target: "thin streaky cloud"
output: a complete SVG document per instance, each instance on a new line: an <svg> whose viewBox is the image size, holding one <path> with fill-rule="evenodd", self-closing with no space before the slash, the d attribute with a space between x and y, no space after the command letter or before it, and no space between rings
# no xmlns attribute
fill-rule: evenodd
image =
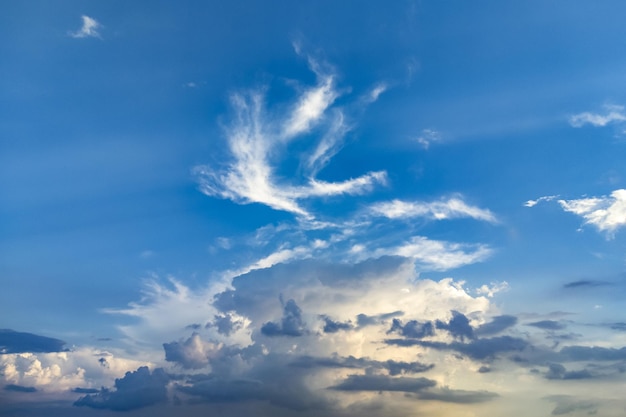
<svg viewBox="0 0 626 417"><path fill-rule="evenodd" d="M626 121L626 114L624 111L624 106L618 105L604 105L605 113L599 113L585 112L570 116L569 121L570 125L574 127L581 127L589 124L596 127L603 127L612 123L618 123Z"/></svg>
<svg viewBox="0 0 626 417"><path fill-rule="evenodd" d="M582 217L585 221L585 223L596 227L601 232L606 232L608 237L612 237L619 228L626 226L626 189L619 189L614 191L608 196L586 198L567 200L557 200L565 212L570 212Z"/></svg>
<svg viewBox="0 0 626 417"><path fill-rule="evenodd" d="M543 196L538 198L534 200L529 200L524 203L525 208L526 207L533 207L539 203L542 202L546 202L551 201L559 197L556 195L551 195L549 196Z"/></svg>
<svg viewBox="0 0 626 417"><path fill-rule="evenodd" d="M442 241L432 240L422 236L415 236L405 243L395 247L380 249L374 252L376 256L389 255L401 256L414 260L414 262L424 268L439 271L444 271L483 261L493 254L493 250L485 244L465 244Z"/></svg>
<svg viewBox="0 0 626 417"><path fill-rule="evenodd" d="M73 32L69 32L69 35L74 38L81 38L92 37L101 38L99 31L102 27L100 23L93 18L86 15L81 15L82 23L82 27L78 30Z"/></svg>
<svg viewBox="0 0 626 417"><path fill-rule="evenodd" d="M407 219L421 217L436 220L441 220L459 218L470 218L495 223L497 222L495 215L489 210L466 204L461 198L453 197L445 200L430 202L415 201L411 202L399 200L394 200L375 204L370 207L370 212L375 215L386 217L390 219Z"/></svg>

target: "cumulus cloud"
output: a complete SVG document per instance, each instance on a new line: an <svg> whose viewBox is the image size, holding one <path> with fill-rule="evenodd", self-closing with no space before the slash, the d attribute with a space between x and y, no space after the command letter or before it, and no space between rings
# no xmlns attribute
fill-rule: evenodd
<svg viewBox="0 0 626 417"><path fill-rule="evenodd" d="M619 189L612 192L610 196L593 197L569 200L557 200L564 210L580 216L585 220L585 223L595 226L601 232L606 232L609 237L613 235L620 228L626 226L626 189Z"/></svg>
<svg viewBox="0 0 626 417"><path fill-rule="evenodd" d="M433 202L408 202L399 200L377 203L371 206L370 210L372 214L386 217L390 219L409 219L419 217L436 220L441 220L459 218L470 218L494 223L498 221L495 216L491 211L467 204L460 198L454 197L446 200L442 200Z"/></svg>
<svg viewBox="0 0 626 417"><path fill-rule="evenodd" d="M93 18L85 15L81 15L82 22L82 26L78 31L69 32L69 35L74 38L80 38L93 37L100 38L101 36L98 30L102 28L102 25Z"/></svg>
<svg viewBox="0 0 626 417"><path fill-rule="evenodd" d="M187 340L176 342L166 343L162 344L165 352L165 360L167 361L179 363L183 368L196 369L207 366L209 362L209 358L218 354L223 345L203 341L200 337L198 333L194 333Z"/></svg>
<svg viewBox="0 0 626 417"><path fill-rule="evenodd" d="M101 409L108 409L116 411L126 411L141 408L146 406L153 405L167 401L167 390L166 386L170 379L163 369L158 368L151 372L148 367L141 367L133 372L127 372L123 378L119 378L115 380L115 390L113 391L103 388L98 394L89 394L82 397L77 400L73 405Z"/></svg>
<svg viewBox="0 0 626 417"><path fill-rule="evenodd" d="M585 112L570 116L569 119L569 123L574 127L581 127L588 124L597 127L603 127L609 124L616 123L620 123L626 121L626 114L624 111L624 106L618 105L604 105L604 113L597 113Z"/></svg>
<svg viewBox="0 0 626 417"><path fill-rule="evenodd" d="M261 328L261 333L267 336L273 337L276 336L290 336L294 337L301 336L305 333L306 329L302 317L302 312L294 300L290 299L283 305L283 316L280 323L274 322L266 322Z"/></svg>

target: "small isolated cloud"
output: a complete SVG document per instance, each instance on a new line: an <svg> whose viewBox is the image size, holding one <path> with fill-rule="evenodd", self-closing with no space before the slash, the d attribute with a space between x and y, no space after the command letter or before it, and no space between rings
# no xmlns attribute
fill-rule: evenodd
<svg viewBox="0 0 626 417"><path fill-rule="evenodd" d="M612 283L604 281L596 280L579 280L564 284L562 288L569 289L573 289L582 288L586 289L590 288L613 285Z"/></svg>
<svg viewBox="0 0 626 417"><path fill-rule="evenodd" d="M541 320L543 321L539 321L526 324L530 326L531 326L545 330L560 330L565 329L566 326L562 323L557 321L549 320Z"/></svg>
<svg viewBox="0 0 626 417"><path fill-rule="evenodd" d="M421 133L415 140L418 143L425 149L428 149L432 143L439 142L443 139L441 133L436 130L432 129L423 129Z"/></svg>
<svg viewBox="0 0 626 417"><path fill-rule="evenodd" d="M81 38L92 37L101 38L99 31L103 26L97 21L95 19L85 15L81 15L82 23L82 27L78 30L73 32L69 32L69 35L74 38Z"/></svg>
<svg viewBox="0 0 626 417"><path fill-rule="evenodd" d="M510 290L509 284L505 280L501 282L493 282L489 284L491 285L484 284L480 287L475 290L477 294L484 295L491 298L497 293Z"/></svg>
<svg viewBox="0 0 626 417"><path fill-rule="evenodd" d="M619 228L626 226L626 189L619 189L612 192L610 196L593 197L587 198L568 200L558 200L559 203L566 212L570 212L582 217L586 223L594 226L601 232L606 232L609 237L612 237Z"/></svg>
<svg viewBox="0 0 626 417"><path fill-rule="evenodd" d="M538 198L534 200L529 200L524 203L525 208L526 207L533 207L539 203L541 202L545 202L554 200L555 199L559 197L555 195L551 195L549 196L543 196Z"/></svg>
<svg viewBox="0 0 626 417"><path fill-rule="evenodd" d="M596 127L603 127L609 124L616 123L620 123L626 121L626 114L624 110L624 106L618 105L604 105L604 113L597 113L585 112L570 116L569 121L570 125L578 128L589 124Z"/></svg>
<svg viewBox="0 0 626 417"><path fill-rule="evenodd" d="M386 217L390 219L409 219L417 217L422 217L435 220L440 220L460 218L470 218L494 223L497 222L496 217L491 211L467 204L460 198L455 197L443 200L432 202L425 202L417 201L411 202L395 200L373 204L370 208L371 213L375 215Z"/></svg>

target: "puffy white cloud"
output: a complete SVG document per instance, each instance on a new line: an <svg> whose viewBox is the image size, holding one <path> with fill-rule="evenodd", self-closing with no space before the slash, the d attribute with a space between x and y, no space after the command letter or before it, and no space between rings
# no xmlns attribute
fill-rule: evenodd
<svg viewBox="0 0 626 417"><path fill-rule="evenodd" d="M103 26L93 18L85 15L81 15L82 22L82 26L79 30L69 33L70 37L77 38L94 37L99 38L101 37L98 30Z"/></svg>
<svg viewBox="0 0 626 417"><path fill-rule="evenodd" d="M607 233L610 238L619 228L626 226L626 189L619 189L614 191L608 196L596 197L568 200L557 200L564 210L580 216L585 220L585 223L595 226L599 231Z"/></svg>
<svg viewBox="0 0 626 417"><path fill-rule="evenodd" d="M624 111L624 106L618 105L604 105L605 112L603 114L597 113L585 112L570 116L569 123L574 127L581 127L588 124L598 127L603 127L612 123L620 123L626 121L626 114Z"/></svg>
<svg viewBox="0 0 626 417"><path fill-rule="evenodd" d="M118 352L105 351L88 347L83 347L68 352L0 354L0 380L8 384L35 387L38 391L51 392L62 392L69 391L75 388L98 388L112 384L115 378L127 371L143 365L150 365L150 362L127 358L129 355Z"/></svg>
<svg viewBox="0 0 626 417"><path fill-rule="evenodd" d="M386 202L376 203L370 207L371 213L393 219L408 219L418 217L422 217L437 220L441 220L459 218L470 218L495 223L497 220L492 211L467 204L461 198L454 197L433 202L393 200Z"/></svg>

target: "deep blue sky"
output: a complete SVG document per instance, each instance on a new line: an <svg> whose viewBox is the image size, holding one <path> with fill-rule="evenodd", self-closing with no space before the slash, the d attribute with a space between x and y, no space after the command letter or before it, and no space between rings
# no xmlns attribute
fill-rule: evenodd
<svg viewBox="0 0 626 417"><path fill-rule="evenodd" d="M99 1L5 2L0 8L0 297L0 397L0 413L34 416L54 402L68 415L91 415L94 408L152 414L181 404L190 416L218 409L225 415L255 412L261 415L503 415L622 415L625 404L619 392L626 363L623 303L626 267L626 71L624 13L622 2L544 1L242 2ZM145 399L129 387L148 387ZM280 391L286 380L294 391Z"/></svg>

